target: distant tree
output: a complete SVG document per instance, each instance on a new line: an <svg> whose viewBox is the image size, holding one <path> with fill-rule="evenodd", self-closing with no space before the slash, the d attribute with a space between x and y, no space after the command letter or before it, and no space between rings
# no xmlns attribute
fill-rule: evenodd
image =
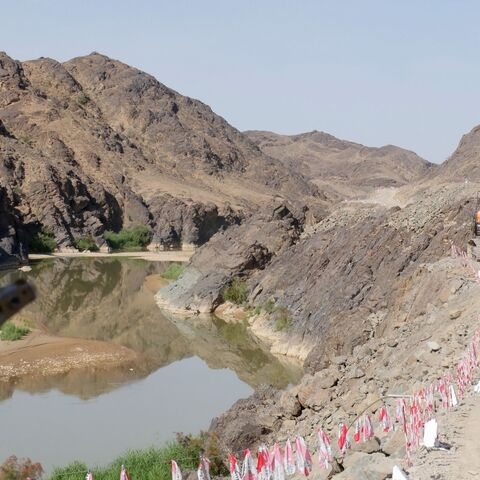
<svg viewBox="0 0 480 480"><path fill-rule="evenodd" d="M33 480L40 480L44 471L40 463L33 463L30 458L20 459L13 455L8 458L0 467L0 480L25 480L29 478Z"/></svg>

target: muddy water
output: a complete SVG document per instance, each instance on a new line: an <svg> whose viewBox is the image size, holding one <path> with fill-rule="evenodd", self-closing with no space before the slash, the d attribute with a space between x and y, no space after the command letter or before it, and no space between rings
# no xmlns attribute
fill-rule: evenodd
<svg viewBox="0 0 480 480"><path fill-rule="evenodd" d="M174 432L197 432L208 427L210 420L230 406L234 401L251 393L254 388L264 383L282 387L297 380L301 372L298 367L282 363L267 351L250 335L242 324L229 324L210 316L185 319L162 314L152 297L162 283L161 273L169 264L122 258L118 259L59 259L37 262L30 273L10 272L0 274L0 285L24 275L36 285L38 296L36 302L21 313L22 319L54 335L113 342L140 352L144 361L138 368L103 371L91 369L80 370L68 375L27 378L18 383L0 385L0 462L9 455L26 456L41 462L48 471L55 465L62 465L77 459L92 465L104 464L128 449L158 445L174 437Z"/></svg>

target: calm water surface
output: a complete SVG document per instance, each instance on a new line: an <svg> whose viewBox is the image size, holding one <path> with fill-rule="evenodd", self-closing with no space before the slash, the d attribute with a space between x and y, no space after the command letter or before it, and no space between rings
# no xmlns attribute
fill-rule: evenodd
<svg viewBox="0 0 480 480"><path fill-rule="evenodd" d="M155 303L153 296L161 283L160 273L169 265L134 259L56 259L35 263L31 273L3 272L0 277L0 286L20 276L28 277L37 287L38 300L20 315L56 335L115 342L144 354L145 362L133 371L123 368L106 371L84 369L62 376L26 379L20 383L0 386L0 461L12 454L41 462L48 472L55 466L79 459L92 466L107 463L127 449L159 445L174 437L174 432L197 432L208 427L211 419L225 410L238 399L247 396L260 384L266 383L281 387L298 380L301 372L298 367L281 363L260 345L246 330L242 324L229 324L210 316L186 319L163 314Z"/></svg>

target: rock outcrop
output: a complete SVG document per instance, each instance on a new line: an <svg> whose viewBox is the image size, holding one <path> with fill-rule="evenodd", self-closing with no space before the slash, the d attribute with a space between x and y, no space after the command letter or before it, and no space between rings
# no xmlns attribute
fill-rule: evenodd
<svg viewBox="0 0 480 480"><path fill-rule="evenodd" d="M4 268L18 265L26 262L27 258L27 250L25 240L20 222L15 214L10 200L5 189L0 187L0 268Z"/></svg>
<svg viewBox="0 0 480 480"><path fill-rule="evenodd" d="M182 311L205 312L212 312L222 301L221 291L231 283L234 278L248 278L249 274L262 269L274 258L297 241L303 228L304 220L304 212L293 213L286 205L281 204L251 216L240 225L234 226L213 236L207 244L195 253L186 271L179 280L160 290L157 296L157 301L169 309Z"/></svg>
<svg viewBox="0 0 480 480"><path fill-rule="evenodd" d="M438 176L444 180L466 182L476 182L480 181L480 125L473 128L470 132L463 135L456 150L440 167L438 171Z"/></svg>

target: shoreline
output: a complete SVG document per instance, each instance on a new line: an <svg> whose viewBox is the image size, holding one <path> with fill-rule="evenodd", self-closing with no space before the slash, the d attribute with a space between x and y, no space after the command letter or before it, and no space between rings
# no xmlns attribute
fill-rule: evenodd
<svg viewBox="0 0 480 480"><path fill-rule="evenodd" d="M57 252L50 254L30 254L28 260L37 260L57 258L128 258L137 258L149 261L164 262L188 262L194 252L193 250L189 251L174 251L152 252L145 251L104 253L100 252Z"/></svg>

